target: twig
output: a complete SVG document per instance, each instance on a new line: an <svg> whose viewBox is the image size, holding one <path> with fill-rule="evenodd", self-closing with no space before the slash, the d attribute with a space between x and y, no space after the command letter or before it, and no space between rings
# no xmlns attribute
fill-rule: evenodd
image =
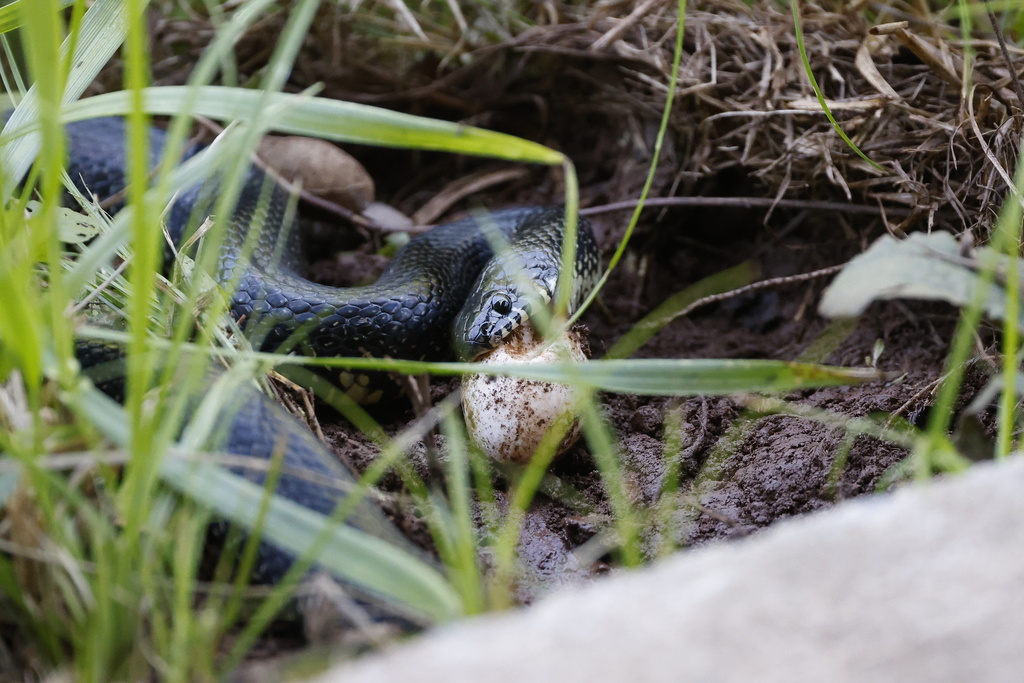
<svg viewBox="0 0 1024 683"><path fill-rule="evenodd" d="M844 263L805 273L789 276L782 276L757 282L725 292L707 296L693 302L671 317L675 319L687 315L697 308L739 296L756 290L800 282L827 276L838 272L844 268L846 264Z"/></svg>
<svg viewBox="0 0 1024 683"><path fill-rule="evenodd" d="M644 203L645 207L688 206L721 206L745 208L770 208L775 207L881 215L882 211L881 207L842 202L810 200L782 199L759 197L666 197L664 198L649 198ZM581 209L579 213L586 216L621 210L631 210L637 206L639 200L628 200L609 204ZM894 215L908 216L914 212L912 208L890 207L886 210Z"/></svg>
<svg viewBox="0 0 1024 683"><path fill-rule="evenodd" d="M528 173L527 169L520 167L491 171L484 171L477 174L460 178L450 183L441 191L435 195L415 212L411 218L414 224L421 225L433 222L453 205L462 199L466 197L498 184L520 179Z"/></svg>
<svg viewBox="0 0 1024 683"><path fill-rule="evenodd" d="M1006 63L1014 88L1017 98L1017 102L1018 108L1024 107L1024 93L1015 68L1011 59L1001 30L997 23L995 15L990 6L987 11L989 19L998 42L1003 57Z"/></svg>
<svg viewBox="0 0 1024 683"><path fill-rule="evenodd" d="M625 18L619 21L617 25L594 42L589 48L593 51L601 51L616 41L630 28L641 20L658 5L662 4L667 0L646 0Z"/></svg>

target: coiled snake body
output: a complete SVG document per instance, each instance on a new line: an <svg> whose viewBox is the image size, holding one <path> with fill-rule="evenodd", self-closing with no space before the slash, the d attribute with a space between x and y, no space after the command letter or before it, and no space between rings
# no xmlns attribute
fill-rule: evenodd
<svg viewBox="0 0 1024 683"><path fill-rule="evenodd" d="M298 274L303 260L287 193L257 169L250 169L229 222L215 275L219 283L236 283L231 309L264 351L286 346L309 355L375 357L435 360L447 358L454 348L467 360L500 342L495 328L506 334L527 318L531 295L550 301L560 267L564 221L561 207L508 209L439 226L413 239L395 256L377 282L365 287L335 288L310 281ZM124 188L124 124L120 119L104 118L69 125L71 178L84 190L103 198ZM167 223L172 240L178 244L212 210L216 192L210 187L195 187L183 193L170 210ZM590 291L599 266L596 242L585 220L579 223L573 305ZM494 242L509 245L502 266L493 270L489 281L476 282L486 262L494 256ZM154 166L164 142L164 132L154 128L150 135ZM521 292L521 279L509 275L508 270L523 271L536 292ZM474 300L456 325L459 335L453 338L452 323L469 297ZM489 321L475 320L488 305L497 308ZM357 401L372 402L374 392L355 391Z"/></svg>
<svg viewBox="0 0 1024 683"><path fill-rule="evenodd" d="M435 360L449 357L453 348L466 360L496 343L529 315L530 305L553 296L561 258L563 222L561 207L510 209L437 227L411 240L393 259L375 285L337 289L312 282L299 275L302 259L289 208L289 195L257 169L251 169L230 217L215 276L223 284L235 283L231 311L262 350L284 349L322 356L368 356ZM353 482L353 478L302 424L255 391L243 397L220 444L210 445L227 452L269 459L276 444L284 443L284 473L276 492L327 515L344 495L336 486L321 486L286 472L295 468L338 481ZM69 125L69 175L83 191L99 197L111 196L124 188L124 121L108 117ZM215 184L190 188L177 199L168 215L167 226L176 245L211 211L217 191ZM598 269L597 245L587 223L579 221L573 301L588 293ZM374 504L364 504L348 522L401 544L400 537ZM254 579L276 582L291 563L291 555L264 543ZM336 379L356 400L371 401L386 392L365 378L343 373ZM109 348L82 342L78 351L84 365L110 359ZM154 167L164 143L164 133L154 128L149 135ZM493 256L492 243L508 243L509 251L491 264L478 283L481 271ZM263 474L245 474L260 483ZM470 306L459 314L468 298Z"/></svg>

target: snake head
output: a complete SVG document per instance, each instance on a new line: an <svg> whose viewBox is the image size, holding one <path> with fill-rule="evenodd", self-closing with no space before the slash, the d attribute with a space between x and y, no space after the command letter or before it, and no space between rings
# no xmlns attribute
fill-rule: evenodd
<svg viewBox="0 0 1024 683"><path fill-rule="evenodd" d="M529 321L531 315L541 315L554 298L559 279L564 222L561 208L532 214L519 225L515 240L505 245L483 269L453 324L453 348L459 360L470 361L495 348L515 330ZM570 305L573 309L593 285L599 266L599 255L596 242L587 222L581 221Z"/></svg>
<svg viewBox="0 0 1024 683"><path fill-rule="evenodd" d="M502 286L495 288L483 289L479 288L468 299L457 317L453 326L453 346L457 357L464 361L473 361L482 354L495 348L514 330L529 318L532 297L522 295L516 286Z"/></svg>

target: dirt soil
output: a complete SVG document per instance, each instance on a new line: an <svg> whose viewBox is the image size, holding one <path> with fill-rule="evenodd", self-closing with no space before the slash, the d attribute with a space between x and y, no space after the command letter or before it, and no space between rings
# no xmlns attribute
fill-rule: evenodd
<svg viewBox="0 0 1024 683"><path fill-rule="evenodd" d="M607 394L601 400L621 445L620 454L633 502L642 510L653 510L660 497L666 469L666 423L682 424L682 444L669 453L679 463L681 514L670 535L672 541L689 549L712 541L746 536L785 518L825 508L852 497L875 493L884 474L908 455L907 450L865 435L848 441L841 430L795 416L755 413L740 399L713 396L681 399ZM837 234L831 215L792 216L779 211L766 225L760 212L732 212L725 223L691 211L673 211L647 223L650 237L638 246L634 262L643 266L620 268L606 288L600 304L584 316L594 356L598 357L657 304L699 279L750 259L759 265L767 278L801 273L842 262L862 250L869 234ZM879 340L885 345L876 366L902 375L894 382L796 392L786 399L851 417L888 413L920 427L924 425L957 318L956 310L941 305L903 302L874 305L821 360L843 366L865 366ZM638 358L734 358L799 359L820 336L829 322L816 315L816 304L827 278L775 287L707 307L669 325L637 353ZM585 445L579 444L554 464L550 474L581 495L568 502L541 495L528 513L520 546L524 572L518 597L527 603L548 590L607 571L615 563L610 556L583 546L607 524L611 514L596 466ZM338 454L362 469L377 455L377 446L334 414L324 410L320 416L323 431ZM593 220L607 252L615 247L625 220L620 213ZM414 419L411 410L394 407L378 416L390 432L397 432ZM963 396L972 396L985 383L985 371L976 368L969 372ZM646 530L652 554L667 537L654 523ZM319 277L344 283L345 272L330 277L331 262L320 261L315 267ZM452 381L435 391L435 401L452 390Z"/></svg>

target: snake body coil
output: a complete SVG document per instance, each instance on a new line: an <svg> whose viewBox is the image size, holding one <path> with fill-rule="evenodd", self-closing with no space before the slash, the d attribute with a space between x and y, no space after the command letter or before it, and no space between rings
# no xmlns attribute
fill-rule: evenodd
<svg viewBox="0 0 1024 683"><path fill-rule="evenodd" d="M515 257L500 270L520 269L536 287L541 298L550 300L560 266L564 224L561 207L508 209L439 226L411 240L392 260L376 283L364 287L338 288L311 282L299 274L303 259L287 192L257 169L250 169L226 230L215 275L218 281L234 288L231 311L262 350L286 349L317 356L389 357L420 360L441 360L452 356L452 343L467 359L501 341L491 324L483 332L463 324L463 338L452 338L451 324L475 288L493 296L494 283L476 282L486 262L494 256L493 243L506 244ZM69 175L87 191L104 198L124 187L124 123L108 117L68 126L71 151ZM194 187L180 195L169 214L168 227L172 240L179 244L212 211L216 192L212 187ZM593 283L598 267L597 244L585 220L579 223L573 301L581 299ZM358 386L347 372L341 374L340 383L357 401L370 402L384 394L379 388ZM153 128L150 137L154 165L164 142L164 132ZM506 334L529 315L525 307L518 307L513 320L502 323ZM476 297L471 306L486 306L485 297ZM504 282L515 289L517 285L506 272ZM461 318L473 319L477 311L466 311Z"/></svg>

